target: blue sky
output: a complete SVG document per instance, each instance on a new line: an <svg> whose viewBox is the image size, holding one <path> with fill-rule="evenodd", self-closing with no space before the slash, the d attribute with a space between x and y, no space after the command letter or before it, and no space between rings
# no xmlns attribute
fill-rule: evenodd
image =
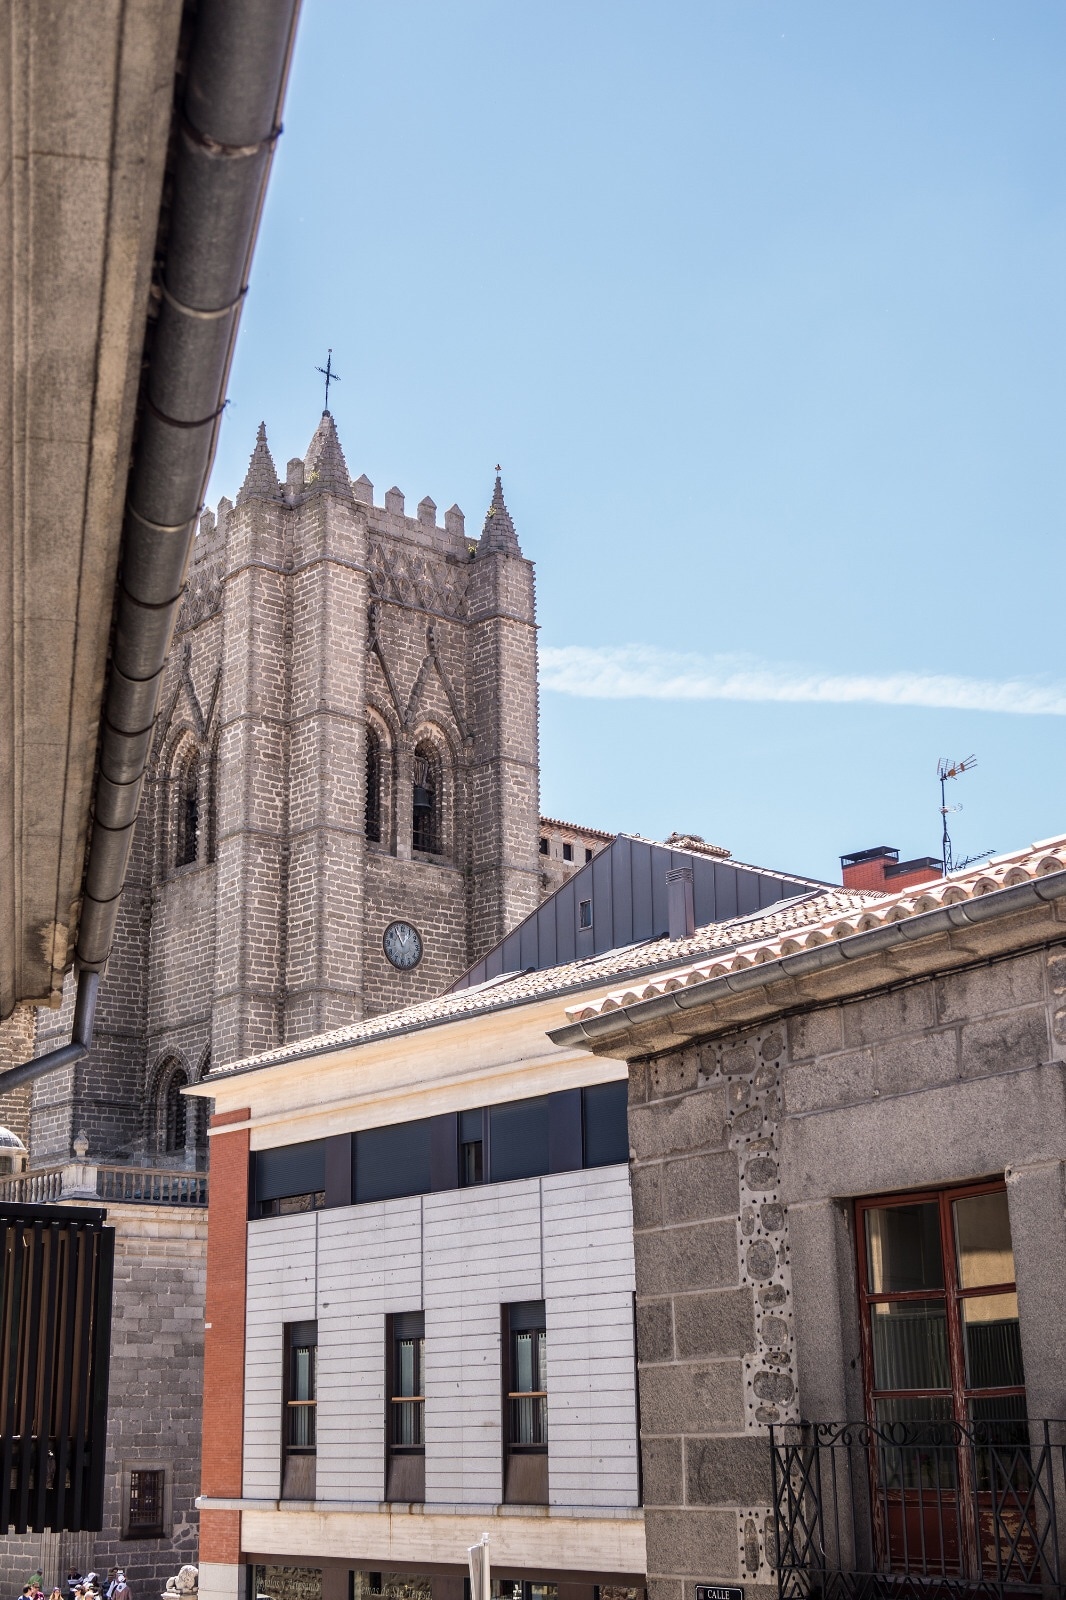
<svg viewBox="0 0 1066 1600"><path fill-rule="evenodd" d="M479 530L497 459L525 552L536 561L542 662L542 809L558 817L652 835L695 830L747 859L835 878L840 852L888 842L910 855L939 851L937 757L978 754L979 767L958 782L953 830L958 855L1066 832L1066 673L1061 646L1066 240L1066 10L1060 2L732 0L567 0L425 0L307 0L209 499L237 490L262 417L278 464L305 450L323 402L315 367L331 345L342 380L331 400L352 472L446 507L456 500Z"/></svg>

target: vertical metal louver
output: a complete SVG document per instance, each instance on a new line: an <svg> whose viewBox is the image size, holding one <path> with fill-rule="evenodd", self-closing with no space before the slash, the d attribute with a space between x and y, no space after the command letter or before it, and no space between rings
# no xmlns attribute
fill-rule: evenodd
<svg viewBox="0 0 1066 1600"><path fill-rule="evenodd" d="M102 1526L114 1245L114 1229L104 1227L105 1211L55 1205L26 1205L0 1202L0 1532L99 1530Z"/></svg>

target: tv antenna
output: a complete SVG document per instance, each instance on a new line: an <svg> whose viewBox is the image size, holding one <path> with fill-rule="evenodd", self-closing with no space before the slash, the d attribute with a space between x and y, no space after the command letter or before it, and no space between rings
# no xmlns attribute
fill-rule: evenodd
<svg viewBox="0 0 1066 1600"><path fill-rule="evenodd" d="M955 870L961 870L968 866L984 860L996 853L994 847L965 857L955 864Z"/></svg>
<svg viewBox="0 0 1066 1600"><path fill-rule="evenodd" d="M946 800L946 784L948 780L954 779L977 766L976 756L972 754L960 761L952 761L943 757L938 763L937 774L941 790L942 844L942 868L945 878L954 868L951 841L948 826L948 815L962 809L961 804L948 806ZM967 862L980 858L969 857Z"/></svg>

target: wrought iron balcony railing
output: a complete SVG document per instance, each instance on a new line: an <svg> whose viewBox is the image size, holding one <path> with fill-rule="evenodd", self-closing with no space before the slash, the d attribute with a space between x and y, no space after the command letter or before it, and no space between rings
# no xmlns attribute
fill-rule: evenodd
<svg viewBox="0 0 1066 1600"><path fill-rule="evenodd" d="M993 1417L964 1424L946 1421L802 1423L770 1429L778 1586L782 1600L871 1600L883 1596L901 1600L958 1600L962 1597L1066 1596L1066 1523L1060 1528L1066 1496L1066 1423Z"/></svg>

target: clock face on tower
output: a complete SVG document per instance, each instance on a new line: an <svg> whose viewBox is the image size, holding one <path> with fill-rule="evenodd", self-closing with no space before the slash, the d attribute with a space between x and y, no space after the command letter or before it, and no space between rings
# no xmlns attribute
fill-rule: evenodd
<svg viewBox="0 0 1066 1600"><path fill-rule="evenodd" d="M398 969L402 971L413 969L421 960L423 953L423 941L417 929L406 921L398 920L389 924L383 935L383 949L389 961Z"/></svg>

